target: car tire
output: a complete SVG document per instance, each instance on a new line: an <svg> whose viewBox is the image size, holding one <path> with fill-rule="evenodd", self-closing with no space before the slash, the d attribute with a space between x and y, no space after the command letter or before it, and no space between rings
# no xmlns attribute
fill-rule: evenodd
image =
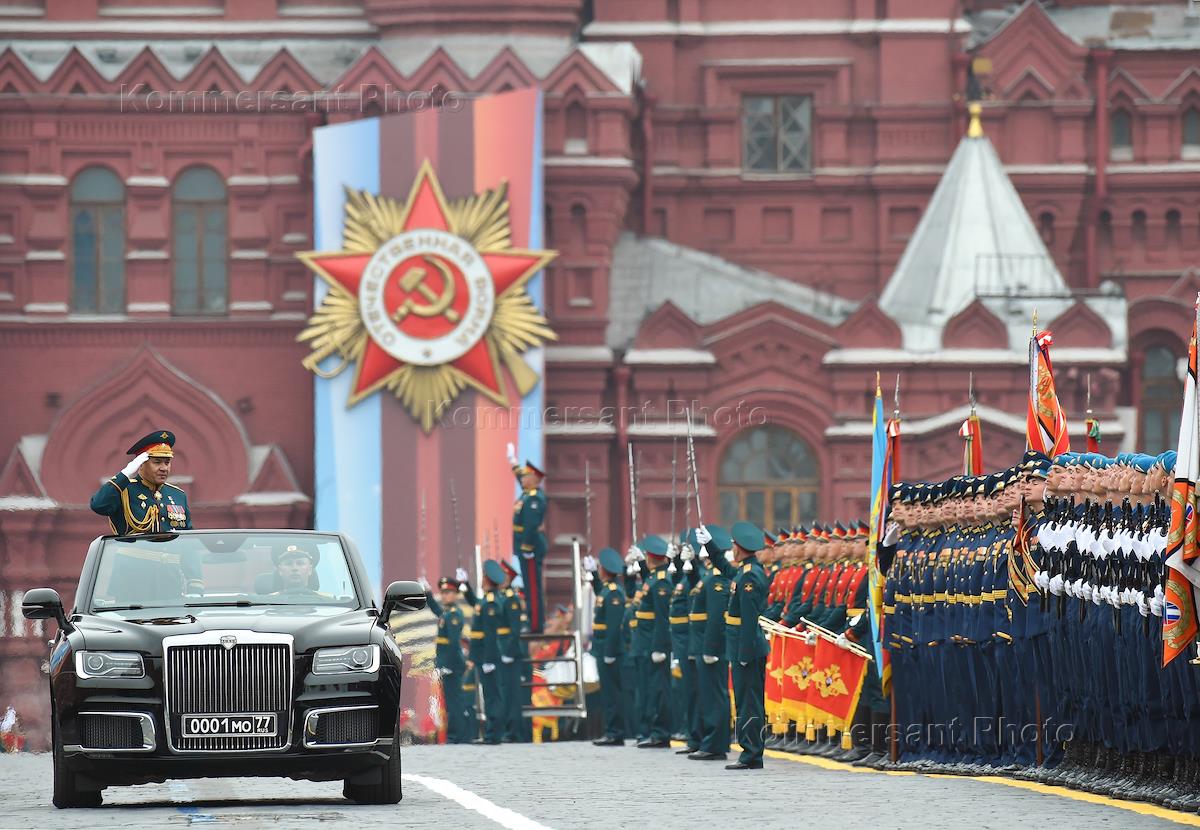
<svg viewBox="0 0 1200 830"><path fill-rule="evenodd" d="M102 794L100 790L80 789L77 784L78 776L67 768L57 725L57 717L52 714L52 754L53 766L52 789L52 803L58 809L77 808L92 808L102 806Z"/></svg>
<svg viewBox="0 0 1200 830"><path fill-rule="evenodd" d="M381 777L378 784L355 784L348 780L344 781L343 796L359 804L396 804L402 800L401 762L399 731L397 724L389 757L381 769Z"/></svg>

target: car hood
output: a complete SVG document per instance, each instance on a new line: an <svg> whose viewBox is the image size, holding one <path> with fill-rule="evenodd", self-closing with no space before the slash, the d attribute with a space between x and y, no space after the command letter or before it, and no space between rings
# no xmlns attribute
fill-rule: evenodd
<svg viewBox="0 0 1200 830"><path fill-rule="evenodd" d="M381 631L376 624L376 617L361 609L350 611L341 608L281 607L163 609L151 618L148 610L82 616L75 625L83 641L77 647L98 650L131 650L161 657L163 639L170 636L222 631L249 631L293 635L296 653L326 646L354 645L374 642Z"/></svg>

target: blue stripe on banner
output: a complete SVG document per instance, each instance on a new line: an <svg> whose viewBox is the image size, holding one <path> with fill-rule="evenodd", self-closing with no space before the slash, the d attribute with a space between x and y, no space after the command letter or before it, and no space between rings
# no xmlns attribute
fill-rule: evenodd
<svg viewBox="0 0 1200 830"><path fill-rule="evenodd" d="M381 511L380 394L372 395L349 409L347 405L355 371L351 364L334 379L315 379L315 529L346 533L355 542L378 597L382 573L381 552ZM344 214L344 185L378 194L380 187L380 147L378 118L316 128L313 137L314 176L314 249L327 251L341 249ZM329 289L321 279L317 277L313 303L319 304ZM338 360L332 357L324 369L335 369Z"/></svg>
<svg viewBox="0 0 1200 830"><path fill-rule="evenodd" d="M518 443L520 457L526 458L544 470L545 466L543 437L545 370L544 349L539 347L525 352L524 359L542 380L522 399L519 422ZM543 98L540 90L537 95L531 170L532 180L529 225L529 249L538 249L544 245L543 140ZM534 305L544 311L544 271L540 271L527 282L527 291Z"/></svg>

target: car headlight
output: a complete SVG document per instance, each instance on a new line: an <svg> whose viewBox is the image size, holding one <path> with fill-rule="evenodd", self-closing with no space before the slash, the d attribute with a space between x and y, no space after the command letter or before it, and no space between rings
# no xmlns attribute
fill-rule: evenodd
<svg viewBox="0 0 1200 830"><path fill-rule="evenodd" d="M140 678L145 676L144 664L140 654L129 652L95 651L80 651L75 654L76 675L85 679L104 677Z"/></svg>
<svg viewBox="0 0 1200 830"><path fill-rule="evenodd" d="M332 674L358 672L373 672L378 669L380 661L380 651L378 645L367 645L320 649L314 654L313 674Z"/></svg>

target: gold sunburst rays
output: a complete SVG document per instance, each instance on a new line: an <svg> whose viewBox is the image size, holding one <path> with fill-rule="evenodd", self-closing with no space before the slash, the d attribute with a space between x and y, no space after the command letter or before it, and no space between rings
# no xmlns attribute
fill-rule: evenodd
<svg viewBox="0 0 1200 830"><path fill-rule="evenodd" d="M356 372L349 407L380 389L391 391L428 433L441 413L466 388L476 389L498 405L509 406L511 387L523 398L539 383L538 374L523 360L522 353L558 338L527 292L528 281L557 255L551 251L512 248L507 181L463 199L446 200L430 162L423 162L406 201L346 187L342 250L335 252L307 252L297 256L325 281L330 289L297 339L312 349L302 364L322 378L334 377L353 363ZM421 229L410 220L410 215L428 215L431 194L438 207L446 230L467 242L481 257L508 269L508 276L498 284L492 316L478 345L481 350L472 363L450 362L433 367L401 362L386 376L359 384L364 365L378 348L364 323L358 289L359 271L348 277L352 264L338 259L353 258L356 266L366 266L362 256L373 256L380 247L403 232ZM523 273L516 275L508 263L523 260ZM341 365L323 370L321 364L336 356ZM421 198L427 210L419 214L412 213ZM513 385L506 384L500 370L507 369Z"/></svg>

